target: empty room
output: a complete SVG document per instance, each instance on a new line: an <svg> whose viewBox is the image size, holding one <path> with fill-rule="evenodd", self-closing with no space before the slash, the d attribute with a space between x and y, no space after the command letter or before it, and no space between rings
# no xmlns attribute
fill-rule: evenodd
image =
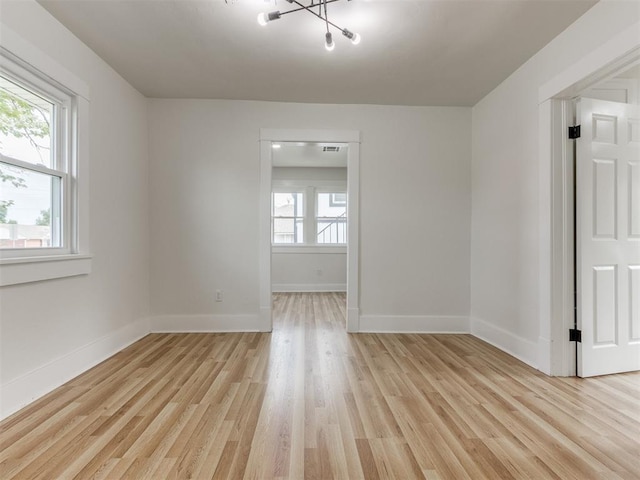
<svg viewBox="0 0 640 480"><path fill-rule="evenodd" d="M640 470L640 0L0 0L0 479L7 479L570 479L638 479Z"/></svg>

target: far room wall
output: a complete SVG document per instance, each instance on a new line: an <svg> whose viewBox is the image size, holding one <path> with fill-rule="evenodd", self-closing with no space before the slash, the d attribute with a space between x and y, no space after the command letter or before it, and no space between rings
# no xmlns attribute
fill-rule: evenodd
<svg viewBox="0 0 640 480"><path fill-rule="evenodd" d="M347 271L346 246L323 246L317 247L277 245L272 245L272 271L271 284L273 292L312 291L346 291ZM273 184L283 186L288 184L300 187L309 187L331 185L346 189L347 175L347 169L338 167L274 167L272 174Z"/></svg>
<svg viewBox="0 0 640 480"><path fill-rule="evenodd" d="M244 321L258 312L258 227L260 166L259 133L261 128L341 129L361 131L360 162L360 312L363 322L382 315L388 322L410 320L426 326L433 318L467 326L469 305L470 146L470 109L457 107L411 107L295 104L291 103L211 100L171 100L153 99L149 101L151 174L151 300L153 313L179 325L200 318L222 319L227 324ZM215 290L224 290L224 302L215 302Z"/></svg>

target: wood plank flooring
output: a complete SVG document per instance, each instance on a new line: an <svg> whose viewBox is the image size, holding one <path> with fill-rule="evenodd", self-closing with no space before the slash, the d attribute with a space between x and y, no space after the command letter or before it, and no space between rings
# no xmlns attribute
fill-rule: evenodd
<svg viewBox="0 0 640 480"><path fill-rule="evenodd" d="M323 479L640 479L640 375L627 374L588 379L547 377L470 335L347 335L344 330L345 295L329 294L277 294L274 298L274 330L272 334L152 334L0 423L0 479L13 479Z"/></svg>

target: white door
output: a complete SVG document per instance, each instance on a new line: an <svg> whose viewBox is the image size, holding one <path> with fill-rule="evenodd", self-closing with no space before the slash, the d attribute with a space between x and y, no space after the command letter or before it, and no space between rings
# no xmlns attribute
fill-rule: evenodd
<svg viewBox="0 0 640 480"><path fill-rule="evenodd" d="M583 98L578 103L577 117L581 126L581 136L577 141L576 176L576 246L578 327L581 331L582 342L578 344L578 376L585 377L636 370L640 370L640 110L638 106Z"/></svg>

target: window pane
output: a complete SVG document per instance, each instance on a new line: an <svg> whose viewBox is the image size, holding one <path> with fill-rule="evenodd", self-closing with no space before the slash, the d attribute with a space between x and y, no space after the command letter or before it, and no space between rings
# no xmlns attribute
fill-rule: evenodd
<svg viewBox="0 0 640 480"><path fill-rule="evenodd" d="M345 217L340 217L336 218L325 218L317 220L317 244L345 244L347 239L346 231L347 232L346 226L347 224Z"/></svg>
<svg viewBox="0 0 640 480"><path fill-rule="evenodd" d="M51 124L53 117L54 105L46 100L5 78L0 75L0 154L30 163L43 165L50 168L56 168L52 163L52 139Z"/></svg>
<svg viewBox="0 0 640 480"><path fill-rule="evenodd" d="M273 244L282 243L287 244L300 243L304 243L303 218L273 218Z"/></svg>
<svg viewBox="0 0 640 480"><path fill-rule="evenodd" d="M303 217L304 215L303 193L273 193L272 212L272 216L297 217Z"/></svg>
<svg viewBox="0 0 640 480"><path fill-rule="evenodd" d="M61 178L17 167L0 162L0 248L35 248L60 247L62 243L60 226L61 216Z"/></svg>
<svg viewBox="0 0 640 480"><path fill-rule="evenodd" d="M316 242L319 244L342 244L346 243L346 193L342 192L333 192L329 193L317 193L317 237Z"/></svg>
<svg viewBox="0 0 640 480"><path fill-rule="evenodd" d="M304 243L304 233L303 228L304 218L304 194L301 192L288 192L286 193L273 193L272 198L273 236L272 240L274 244L285 244Z"/></svg>
<svg viewBox="0 0 640 480"><path fill-rule="evenodd" d="M335 217L346 216L346 193L318 193L317 198L317 217Z"/></svg>

